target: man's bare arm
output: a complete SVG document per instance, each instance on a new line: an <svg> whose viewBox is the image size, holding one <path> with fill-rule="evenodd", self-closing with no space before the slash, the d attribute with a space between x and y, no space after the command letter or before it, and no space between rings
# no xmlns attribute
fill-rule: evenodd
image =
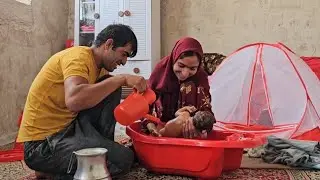
<svg viewBox="0 0 320 180"><path fill-rule="evenodd" d="M71 111L76 112L93 107L96 105L113 92L117 89L126 84L126 77L121 75L110 77L98 83L94 84L88 84L88 82L85 78L78 76L72 76L68 78L64 81L65 91L65 100L67 108Z"/></svg>

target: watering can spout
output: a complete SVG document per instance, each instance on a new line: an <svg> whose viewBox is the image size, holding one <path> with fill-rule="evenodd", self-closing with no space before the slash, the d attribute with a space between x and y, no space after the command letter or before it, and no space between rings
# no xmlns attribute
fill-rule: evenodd
<svg viewBox="0 0 320 180"><path fill-rule="evenodd" d="M143 94L139 94L138 92L133 92L122 102L115 108L114 113L114 114L116 121L123 125L127 126L140 119L144 117L148 114L149 110L149 106L156 100L156 95L152 89L148 88Z"/></svg>

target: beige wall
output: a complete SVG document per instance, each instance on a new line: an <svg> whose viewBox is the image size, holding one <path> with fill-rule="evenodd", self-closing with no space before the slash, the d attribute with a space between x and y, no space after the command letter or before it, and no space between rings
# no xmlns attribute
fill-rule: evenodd
<svg viewBox="0 0 320 180"><path fill-rule="evenodd" d="M219 52L227 54L244 45L250 43L262 41L273 43L278 41L284 43L297 53L303 55L316 55L320 56L320 35L319 31L320 27L320 0L245 0L241 1L237 0L161 0L161 23L162 55L169 53L176 40L183 36L192 36L198 39L202 44L205 52ZM68 38L73 38L73 30L74 0L68 0L70 5Z"/></svg>
<svg viewBox="0 0 320 180"><path fill-rule="evenodd" d="M320 55L320 0L224 0L161 0L161 19L162 55L169 53L176 40L182 36L193 36L200 40L205 52L219 52L227 54L239 47L246 44L259 41L273 42L280 41L284 43L301 55ZM0 143L15 136L16 122L19 112L23 107L28 89L34 77L49 56L63 48L65 38L73 38L74 0L18 0L22 3L12 0L0 0L0 58L1 62L0 71Z"/></svg>
<svg viewBox="0 0 320 180"><path fill-rule="evenodd" d="M16 123L19 113L23 108L28 90L33 79L49 56L58 51L64 48L64 43L67 36L67 31L68 3L64 0L21 0L17 1L13 0L0 0L0 62L1 60L0 70L0 145L8 142L14 140L17 128Z"/></svg>
<svg viewBox="0 0 320 180"><path fill-rule="evenodd" d="M68 39L73 39L74 37L74 18L75 4L75 0L68 0L69 11L68 14Z"/></svg>
<svg viewBox="0 0 320 180"><path fill-rule="evenodd" d="M161 0L162 50L163 55L170 52L175 40L182 36L194 36L200 40L203 46L205 52L221 52L227 54L245 44L261 41L272 42L280 41L284 43L297 53L304 55L320 55L320 0L224 0Z"/></svg>

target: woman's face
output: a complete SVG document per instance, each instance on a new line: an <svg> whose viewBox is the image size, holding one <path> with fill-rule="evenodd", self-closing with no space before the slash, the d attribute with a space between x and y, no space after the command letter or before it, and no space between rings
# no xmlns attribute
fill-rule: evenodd
<svg viewBox="0 0 320 180"><path fill-rule="evenodd" d="M180 81L183 81L196 74L197 71L200 64L198 57L195 54L194 56L190 56L182 58L183 59L178 59L173 66L173 71L177 77Z"/></svg>

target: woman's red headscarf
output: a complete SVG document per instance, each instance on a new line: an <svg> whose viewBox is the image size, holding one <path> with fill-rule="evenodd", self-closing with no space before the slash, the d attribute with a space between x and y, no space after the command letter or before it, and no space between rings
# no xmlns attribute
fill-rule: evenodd
<svg viewBox="0 0 320 180"><path fill-rule="evenodd" d="M157 102L161 112L161 120L166 121L170 120L174 118L174 114L178 108L178 103L180 95L180 85L181 83L176 76L173 71L173 64L177 61L181 54L188 51L192 51L197 53L201 57L200 62L203 56L203 52L201 44L195 39L190 37L186 37L177 41L170 55L165 57L157 64L150 77L148 83L149 87L154 90L159 98ZM193 82L196 86L200 86L209 91L208 76L199 63L198 70L196 74L184 81L185 82ZM197 100L192 100L191 104L197 107ZM209 99L211 97L209 93ZM211 112L211 106L210 109Z"/></svg>

